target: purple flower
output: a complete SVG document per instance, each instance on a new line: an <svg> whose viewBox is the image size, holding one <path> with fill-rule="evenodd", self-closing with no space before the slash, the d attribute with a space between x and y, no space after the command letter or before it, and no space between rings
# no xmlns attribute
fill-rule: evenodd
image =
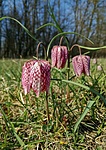
<svg viewBox="0 0 106 150"><path fill-rule="evenodd" d="M66 46L55 46L52 48L51 55L52 63L52 67L57 67L58 69L63 68L64 68L65 65L68 57L68 51Z"/></svg>
<svg viewBox="0 0 106 150"><path fill-rule="evenodd" d="M37 97L39 97L40 93L45 91L48 92L50 84L50 65L48 61L42 60L31 60L27 62L26 61L22 69L22 84L24 91L25 95L30 92L31 87L32 88L36 94Z"/></svg>
<svg viewBox="0 0 106 150"><path fill-rule="evenodd" d="M98 72L99 71L103 70L102 66L100 65L98 65L97 68Z"/></svg>
<svg viewBox="0 0 106 150"><path fill-rule="evenodd" d="M83 55L79 55L72 58L72 63L74 70L74 71L77 77L78 76L80 76L83 72L84 74L89 76L90 74L90 57L88 56Z"/></svg>
<svg viewBox="0 0 106 150"><path fill-rule="evenodd" d="M97 59L95 57L93 60L93 64L97 64Z"/></svg>

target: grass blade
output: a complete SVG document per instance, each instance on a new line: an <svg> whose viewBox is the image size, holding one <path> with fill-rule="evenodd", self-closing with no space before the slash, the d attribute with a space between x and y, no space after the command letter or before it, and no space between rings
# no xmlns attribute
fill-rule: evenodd
<svg viewBox="0 0 106 150"><path fill-rule="evenodd" d="M25 145L23 141L22 140L15 131L15 129L12 123L11 121L10 123L10 121L7 117L1 106L0 105L0 109L4 118L6 126L9 128L7 129L11 128L12 130L12 132L15 136L17 140L21 146L22 147ZM9 125L8 126L8 124L9 124ZM10 131L11 133L11 130Z"/></svg>
<svg viewBox="0 0 106 150"><path fill-rule="evenodd" d="M17 140L21 146L21 147L25 146L24 142L22 140L15 131L15 129L11 121L11 127L15 136Z"/></svg>
<svg viewBox="0 0 106 150"><path fill-rule="evenodd" d="M96 101L89 101L84 111L77 122L74 127L74 131L75 133L79 125L87 113L90 109L94 103Z"/></svg>
<svg viewBox="0 0 106 150"><path fill-rule="evenodd" d="M3 115L6 126L8 128L8 132L9 130L8 120L6 116L6 115L1 106L0 105L0 109L2 114ZM10 132L11 132L11 131L10 130Z"/></svg>
<svg viewBox="0 0 106 150"><path fill-rule="evenodd" d="M79 86L87 90L88 90L97 95L102 99L106 107L106 100L100 93L96 91L92 88L79 83L78 83L71 81L65 80L61 80L64 82L73 84L77 86Z"/></svg>

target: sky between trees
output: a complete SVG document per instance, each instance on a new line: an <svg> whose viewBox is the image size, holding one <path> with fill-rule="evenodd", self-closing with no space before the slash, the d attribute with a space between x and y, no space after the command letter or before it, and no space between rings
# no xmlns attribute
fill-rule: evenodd
<svg viewBox="0 0 106 150"><path fill-rule="evenodd" d="M76 43L83 45L96 47L97 46L101 46L106 45L106 0L56 0L58 1L53 0L49 1L50 0L30 0L32 1L26 0L0 0L0 15L1 17L6 16L10 16L17 19L19 21L32 33L37 40L37 41L33 40L25 31L21 26L12 20L6 19L0 22L0 57L2 57L19 58L20 56L24 57L31 56L35 55L35 50L39 41L42 41L45 45L47 47L49 42L53 37L54 36L60 32L60 31L52 26L48 26L39 30L36 30L42 25L48 23L54 23L55 25L55 21L53 20L53 16L51 16L51 10L54 15L57 22L62 31L69 32L76 32L85 36L90 39L94 42L94 45L91 45L87 40L83 39L79 36L73 35L67 35L68 38L70 42L70 46ZM58 44L59 40L59 38L57 38L54 42L53 44ZM100 54L105 55L106 53L104 49Z"/></svg>

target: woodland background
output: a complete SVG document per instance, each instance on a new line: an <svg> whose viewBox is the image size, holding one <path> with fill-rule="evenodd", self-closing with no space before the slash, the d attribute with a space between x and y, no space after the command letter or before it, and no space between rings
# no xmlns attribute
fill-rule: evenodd
<svg viewBox="0 0 106 150"><path fill-rule="evenodd" d="M49 0L16 0L0 0L0 17L7 16L9 16L14 18L21 22L34 36L37 40L33 40L25 31L19 24L14 21L9 19L5 19L2 21L0 21L0 58L21 58L19 57L25 58L30 57L35 55L38 42L38 41L42 41L45 45L47 47L49 42L53 37L54 36L60 32L55 28L52 26L48 26L38 30L39 27L47 23L54 23L54 21L50 14L51 11L52 10L54 14L58 24L61 26L61 31L68 32L76 32L85 36L94 42L94 45L92 45L87 41L83 38L83 40L80 36L72 35L67 35L70 42L70 46L71 46L75 43L77 43L86 46L90 46L95 47L102 46L106 45L106 0ZM97 57L105 57L106 55L106 49L103 49L103 50L96 52L91 53L92 57L96 56ZM56 39L53 44L57 44L59 40L60 39ZM41 52L42 56L43 56L42 50ZM51 10L50 9L51 6Z"/></svg>

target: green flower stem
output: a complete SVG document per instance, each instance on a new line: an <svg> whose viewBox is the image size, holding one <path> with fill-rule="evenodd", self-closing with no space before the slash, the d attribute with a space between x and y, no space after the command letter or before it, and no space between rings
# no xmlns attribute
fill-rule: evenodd
<svg viewBox="0 0 106 150"><path fill-rule="evenodd" d="M47 58L47 56L45 46L43 43L44 42L39 42L37 46L36 53L37 60L39 57L39 53L38 49L39 51L39 47L42 43L42 45L44 49L45 61Z"/></svg>
<svg viewBox="0 0 106 150"><path fill-rule="evenodd" d="M46 107L47 117L48 123L50 120L49 110L48 101L48 92L46 92Z"/></svg>
<svg viewBox="0 0 106 150"><path fill-rule="evenodd" d="M67 70L68 68L67 73L67 80L69 80L69 76L70 68L70 51L68 51L68 57ZM69 87L67 83L67 89L66 87L67 91L67 99L69 99L70 95Z"/></svg>

